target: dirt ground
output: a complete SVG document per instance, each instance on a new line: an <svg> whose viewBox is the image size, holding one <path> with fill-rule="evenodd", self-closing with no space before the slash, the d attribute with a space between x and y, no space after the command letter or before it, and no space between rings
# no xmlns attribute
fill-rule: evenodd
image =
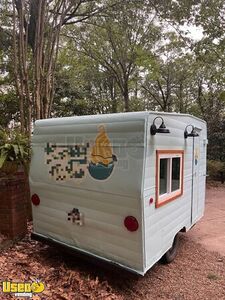
<svg viewBox="0 0 225 300"><path fill-rule="evenodd" d="M209 251L204 248L204 242L200 246L197 236L201 230L196 227L195 232L186 235L182 234L181 239L179 253L175 261L168 265L163 265L158 263L143 277L137 276L122 270L112 268L107 265L87 261L78 257L71 256L53 248L31 240L28 236L22 241L12 247L0 252L0 282L8 280L11 281L34 281L38 279L44 282L46 287L44 292L31 299L44 299L74 300L91 299L152 299L179 300L188 299L192 300L205 299L221 300L225 299L225 257L219 253ZM219 196L220 191L215 188L207 192L207 206ZM0 300L13 299L10 295L3 295L0 287ZM225 189L223 189L221 201L225 201ZM207 242L214 243L212 239ZM206 221L202 220L201 224ZM195 226L203 226L199 224Z"/></svg>
<svg viewBox="0 0 225 300"><path fill-rule="evenodd" d="M211 251L215 251L220 253L221 255L225 256L225 188L219 187L212 187L206 190L206 205L204 218L201 219L191 231L189 231L187 235L196 242L201 244L202 246Z"/></svg>

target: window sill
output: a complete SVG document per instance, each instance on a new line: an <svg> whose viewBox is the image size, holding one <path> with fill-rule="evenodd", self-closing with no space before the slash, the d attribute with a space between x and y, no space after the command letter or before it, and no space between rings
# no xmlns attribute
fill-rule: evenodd
<svg viewBox="0 0 225 300"><path fill-rule="evenodd" d="M157 197L155 205L156 208L158 208L174 200L179 197L181 197L183 193L182 190L179 190L179 191L171 195L171 194L166 197L165 198L161 200Z"/></svg>

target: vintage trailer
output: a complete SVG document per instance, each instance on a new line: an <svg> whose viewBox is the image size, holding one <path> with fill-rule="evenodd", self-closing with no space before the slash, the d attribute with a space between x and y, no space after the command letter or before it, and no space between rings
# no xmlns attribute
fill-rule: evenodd
<svg viewBox="0 0 225 300"><path fill-rule="evenodd" d="M32 236L34 239L55 242L62 245L102 259L143 275L154 264L161 258L167 263L174 259L177 249L178 233L187 231L203 216L205 203L206 157L207 139L206 122L190 115L173 113L145 112L126 113L49 119L36 121L32 140L33 154L30 172L31 198L33 210L33 220L34 228Z"/></svg>

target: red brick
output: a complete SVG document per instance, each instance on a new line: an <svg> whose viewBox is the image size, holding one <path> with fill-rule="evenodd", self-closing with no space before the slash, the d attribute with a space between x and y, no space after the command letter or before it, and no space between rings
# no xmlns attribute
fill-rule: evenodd
<svg viewBox="0 0 225 300"><path fill-rule="evenodd" d="M1 179L0 182L0 232L12 238L22 237L26 234L27 228L27 211L28 199L27 195L29 188L28 179L24 177L18 177L20 178L13 177L15 178Z"/></svg>

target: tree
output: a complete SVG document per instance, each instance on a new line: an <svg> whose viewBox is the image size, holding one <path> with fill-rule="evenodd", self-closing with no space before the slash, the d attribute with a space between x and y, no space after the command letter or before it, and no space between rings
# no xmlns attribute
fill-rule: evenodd
<svg viewBox="0 0 225 300"><path fill-rule="evenodd" d="M143 95L147 98L154 110L156 109L169 112L173 111L182 112L187 112L190 100L190 88L188 87L191 83L192 77L192 56L187 51L187 43L189 39L180 38L175 32L166 32L164 35L165 42L155 51L154 58L146 67L146 75L141 86Z"/></svg>
<svg viewBox="0 0 225 300"><path fill-rule="evenodd" d="M61 30L64 25L76 24L93 16L105 9L104 1L80 0L73 1L69 0L57 0L53 1L35 0L13 0L11 9L13 12L13 20L12 24L13 30L13 50L14 74L17 92L20 100L20 106L21 128L26 128L30 133L30 128L31 120L49 117L51 110L54 97L55 71L60 42L60 36Z"/></svg>
<svg viewBox="0 0 225 300"><path fill-rule="evenodd" d="M117 87L114 80L108 72L107 70L102 70L97 62L82 54L74 48L66 47L60 51L59 56L56 73L56 81L55 102L54 100L52 115L57 116L67 115L65 116L75 115L103 113L110 113L120 111L121 103L120 99L118 97Z"/></svg>
<svg viewBox="0 0 225 300"><path fill-rule="evenodd" d="M1 113L0 118L0 127L5 128L9 125L11 121L19 122L19 110L17 98L16 94L14 90L15 89L11 89L7 91L1 91L0 94L0 109Z"/></svg>
<svg viewBox="0 0 225 300"><path fill-rule="evenodd" d="M108 11L107 14L100 17L93 24L85 24L79 28L79 40L75 39L74 42L80 51L98 63L101 68L109 73L112 81L113 78L117 85L123 98L125 111L130 111L130 88L132 79L137 75L138 71L137 61L152 47L159 38L160 30L153 22L155 17L150 8L141 1L133 2L134 1L127 2L125 1L112 10ZM70 39L73 35L77 36L77 32L71 31L66 33Z"/></svg>
<svg viewBox="0 0 225 300"><path fill-rule="evenodd" d="M138 110L147 110L174 111L194 114L206 120L208 124L209 144L209 156L218 158L224 151L222 139L223 135L225 108L225 92L224 19L225 4L223 0L202 1L198 0L183 1L131 0L95 0L15 0L9 1L3 0L0 5L0 91L1 125L6 126L12 118L21 122L21 128L29 133L32 120L54 116L64 116ZM198 41L193 40L187 33L187 26L199 26L204 36Z"/></svg>
<svg viewBox="0 0 225 300"><path fill-rule="evenodd" d="M13 83L12 72L12 62L9 55L9 49L11 45L11 39L10 32L7 27L5 6L3 2L0 12L1 13L0 24L0 113L0 127L4 128L8 126L11 121L18 122L19 118L19 110L17 98L15 89Z"/></svg>

